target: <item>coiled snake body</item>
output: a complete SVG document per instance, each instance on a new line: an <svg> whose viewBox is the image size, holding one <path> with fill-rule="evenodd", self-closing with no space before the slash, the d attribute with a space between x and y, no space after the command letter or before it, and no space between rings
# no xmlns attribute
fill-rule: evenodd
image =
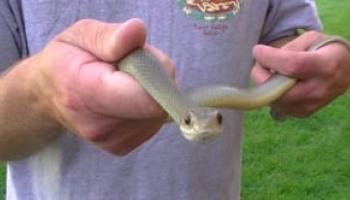
<svg viewBox="0 0 350 200"><path fill-rule="evenodd" d="M189 94L185 94L177 89L173 82L169 78L158 61L151 55L147 51L139 49L134 51L118 63L119 70L126 72L135 78L140 84L162 107L169 115L172 120L178 125L184 137L191 141L203 141L216 138L222 130L222 116L216 108L228 108L240 110L246 110L253 109L268 105L275 101L293 86L296 82L296 80L280 74L275 74L266 82L252 89L241 89L228 86L207 86L196 90ZM315 50L330 43L335 42L341 43L347 45L350 49L348 41L338 36L328 36L309 47L307 51Z"/></svg>

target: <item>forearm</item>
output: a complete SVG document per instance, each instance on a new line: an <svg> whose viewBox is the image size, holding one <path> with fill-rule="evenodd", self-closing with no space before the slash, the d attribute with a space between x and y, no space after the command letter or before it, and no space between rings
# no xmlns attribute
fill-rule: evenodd
<svg viewBox="0 0 350 200"><path fill-rule="evenodd" d="M44 105L39 100L33 89L34 85L30 75L31 69L31 59L27 59L18 64L10 70L2 75L0 79L0 160L6 161L20 158L29 155L45 146L60 134L62 130L61 126L50 117Z"/></svg>

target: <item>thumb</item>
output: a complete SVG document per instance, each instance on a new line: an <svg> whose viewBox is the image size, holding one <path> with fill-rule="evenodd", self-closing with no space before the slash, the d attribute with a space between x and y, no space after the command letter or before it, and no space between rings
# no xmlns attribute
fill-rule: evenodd
<svg viewBox="0 0 350 200"><path fill-rule="evenodd" d="M106 23L91 19L85 19L77 22L61 33L53 40L60 42L64 42L82 49L92 54L101 60L108 62L114 62L120 59L134 49L143 47L146 36L146 31L143 22L138 19L131 19L121 24L113 23Z"/></svg>

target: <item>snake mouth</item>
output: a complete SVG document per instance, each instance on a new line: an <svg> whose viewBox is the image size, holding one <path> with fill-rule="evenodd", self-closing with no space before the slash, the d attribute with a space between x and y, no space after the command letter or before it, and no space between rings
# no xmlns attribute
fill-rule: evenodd
<svg viewBox="0 0 350 200"><path fill-rule="evenodd" d="M220 112L216 110L208 109L200 110L206 112L195 112L193 111L189 112L184 116L180 126L179 127L183 135L187 140L195 142L204 142L216 139L219 135L222 129L223 118Z"/></svg>
<svg viewBox="0 0 350 200"><path fill-rule="evenodd" d="M220 134L220 132L209 132L193 133L183 132L183 134L182 134L185 138L186 139L190 141L197 142L205 142L213 140L217 138Z"/></svg>

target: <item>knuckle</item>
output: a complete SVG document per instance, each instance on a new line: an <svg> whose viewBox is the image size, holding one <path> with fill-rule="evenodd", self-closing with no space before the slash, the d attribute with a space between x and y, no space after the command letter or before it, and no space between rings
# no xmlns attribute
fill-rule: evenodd
<svg viewBox="0 0 350 200"><path fill-rule="evenodd" d="M92 137L84 138L91 142L95 144L105 151L114 155L120 156L124 156L130 153L130 152L135 148L125 144L128 144L123 140L115 140L115 138L113 142L107 141L110 140L109 134L103 133L105 134L97 134L90 136Z"/></svg>
<svg viewBox="0 0 350 200"><path fill-rule="evenodd" d="M122 140L120 140L115 143L111 144L107 146L104 146L103 149L110 153L114 155L121 156L125 156L130 153L134 150L139 146L139 144L135 144L131 141L127 140L126 141Z"/></svg>
<svg viewBox="0 0 350 200"><path fill-rule="evenodd" d="M320 34L319 33L319 32L312 30L308 31L305 33L305 36L310 37L315 37Z"/></svg>
<svg viewBox="0 0 350 200"><path fill-rule="evenodd" d="M85 140L95 143L100 143L108 140L109 137L110 139L111 133L111 132L106 130L100 126L93 124L89 124L81 122L76 122L75 125L75 133L80 137Z"/></svg>
<svg viewBox="0 0 350 200"><path fill-rule="evenodd" d="M125 156L131 152L132 150L130 149L120 148L117 148L108 150L107 151L115 155L120 156Z"/></svg>
<svg viewBox="0 0 350 200"><path fill-rule="evenodd" d="M69 28L63 33L65 33L64 36L68 37L68 36L76 38L77 35L84 35L86 31L86 30L90 30L92 26L93 27L96 23L96 20L88 19L82 19L76 22Z"/></svg>
<svg viewBox="0 0 350 200"><path fill-rule="evenodd" d="M325 36L321 33L317 31L313 30L309 31L308 31L304 34L305 38L312 41L313 40L318 40L324 37Z"/></svg>
<svg viewBox="0 0 350 200"><path fill-rule="evenodd" d="M86 29L89 27L94 26L92 25L96 24L97 21L93 19L83 19L79 20L72 25L72 27L77 27L81 28L79 27Z"/></svg>
<svg viewBox="0 0 350 200"><path fill-rule="evenodd" d="M297 103L299 104L292 104L284 105L283 107L279 108L279 111L288 115L299 118L307 118L311 116L318 108L318 104L312 103L307 103L303 104Z"/></svg>
<svg viewBox="0 0 350 200"><path fill-rule="evenodd" d="M163 116L164 115L164 111L162 109L157 103L153 102L151 103L150 103L144 108L145 116L147 116L151 118Z"/></svg>
<svg viewBox="0 0 350 200"><path fill-rule="evenodd" d="M68 28L66 29L55 37L54 40L68 42L76 41L77 40L81 42L85 42L84 41L80 41L85 37L81 37L85 35L86 35L87 31L85 30L91 30L91 27L96 26L97 22L97 20L89 19L81 19L74 23Z"/></svg>
<svg viewBox="0 0 350 200"><path fill-rule="evenodd" d="M315 108L312 106L305 106L304 108L299 110L299 112L294 113L294 116L300 118L307 118L309 117L315 112Z"/></svg>
<svg viewBox="0 0 350 200"><path fill-rule="evenodd" d="M73 94L74 93L68 90L70 89L66 88L65 89L61 89L61 90L59 93L59 97L57 100L56 104L61 104L61 106L70 110L80 110L82 105L82 103L79 97Z"/></svg>
<svg viewBox="0 0 350 200"><path fill-rule="evenodd" d="M285 75L294 76L299 73L300 68L300 64L301 66L299 59L297 58L293 59L293 58L286 60L286 62L284 70Z"/></svg>
<svg viewBox="0 0 350 200"><path fill-rule="evenodd" d="M323 68L324 75L327 77L332 78L332 77L337 78L337 76L341 75L341 71L339 70L338 69L338 64L336 60L330 60L329 62L328 60L326 67Z"/></svg>
<svg viewBox="0 0 350 200"><path fill-rule="evenodd" d="M172 66L174 66L172 61L171 60L167 60L165 63L166 66L168 66L167 68L167 72L169 76L173 79L175 79L176 73L175 68Z"/></svg>
<svg viewBox="0 0 350 200"><path fill-rule="evenodd" d="M338 73L336 70L330 69L333 68L329 66L328 68L327 66L327 68L323 70L323 77L324 75L325 79L330 80L336 79L340 77L341 76L339 71Z"/></svg>
<svg viewBox="0 0 350 200"><path fill-rule="evenodd" d="M125 147L127 146L117 144L117 145L105 147L103 149L108 152L114 155L119 156L125 156L132 152L134 149L135 148Z"/></svg>
<svg viewBox="0 0 350 200"><path fill-rule="evenodd" d="M330 91L326 88L321 88L323 89L318 89L317 91L312 94L312 99L315 101L319 101L323 100L329 96L330 96Z"/></svg>
<svg viewBox="0 0 350 200"><path fill-rule="evenodd" d="M92 37L92 44L94 44L94 48L98 51L96 52L102 52L106 57L111 58L115 52L113 50L113 43L107 42L105 41L109 41L111 38L106 34L106 30L102 27L95 29L95 31Z"/></svg>
<svg viewBox="0 0 350 200"><path fill-rule="evenodd" d="M310 69L306 69L312 67L308 65L311 56L307 53L303 52L295 52L288 58L285 61L285 67L284 72L288 75L293 77L300 78L299 76L304 76L305 71L307 71Z"/></svg>
<svg viewBox="0 0 350 200"><path fill-rule="evenodd" d="M297 117L303 119L308 118L313 114L311 112L305 111L301 113L298 113Z"/></svg>
<svg viewBox="0 0 350 200"><path fill-rule="evenodd" d="M99 130L95 129L91 130L84 130L84 128L80 128L80 132L81 137L88 141L94 142L95 143L105 141L109 138L109 134L106 132Z"/></svg>

